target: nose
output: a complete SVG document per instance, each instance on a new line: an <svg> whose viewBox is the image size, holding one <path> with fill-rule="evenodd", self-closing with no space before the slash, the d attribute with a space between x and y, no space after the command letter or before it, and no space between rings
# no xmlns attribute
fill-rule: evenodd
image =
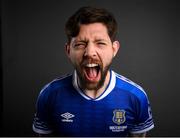
<svg viewBox="0 0 180 138"><path fill-rule="evenodd" d="M95 45L92 43L88 43L85 49L85 51L84 56L87 57L96 57L97 55L97 53Z"/></svg>

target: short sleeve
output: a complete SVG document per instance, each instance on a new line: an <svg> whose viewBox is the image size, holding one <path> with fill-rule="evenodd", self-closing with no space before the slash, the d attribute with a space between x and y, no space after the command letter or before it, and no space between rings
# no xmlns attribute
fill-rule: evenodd
<svg viewBox="0 0 180 138"><path fill-rule="evenodd" d="M36 111L33 122L33 131L39 134L48 134L52 133L53 129L52 131L52 127L51 123L52 125L50 118L50 107L48 99L49 101L49 90L48 86L45 86L41 91L38 97L36 105Z"/></svg>
<svg viewBox="0 0 180 138"><path fill-rule="evenodd" d="M137 100L134 101L136 106L135 105L136 109L136 118L134 123L131 127L130 133L134 134L143 133L144 133L152 129L153 128L154 128L153 118L152 117L152 113L149 100L148 99L147 94L143 91L137 92L139 94L135 95L137 96Z"/></svg>

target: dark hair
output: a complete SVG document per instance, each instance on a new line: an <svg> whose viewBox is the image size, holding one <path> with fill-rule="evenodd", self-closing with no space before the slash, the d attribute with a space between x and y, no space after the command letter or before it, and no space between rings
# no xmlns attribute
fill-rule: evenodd
<svg viewBox="0 0 180 138"><path fill-rule="evenodd" d="M72 37L76 37L79 33L80 27L80 25L84 24L97 23L102 23L107 27L109 38L110 36L111 41L114 41L116 37L117 29L117 23L113 15L105 9L100 8L88 7L82 7L71 16L68 20L65 25L65 31L69 42L71 41Z"/></svg>

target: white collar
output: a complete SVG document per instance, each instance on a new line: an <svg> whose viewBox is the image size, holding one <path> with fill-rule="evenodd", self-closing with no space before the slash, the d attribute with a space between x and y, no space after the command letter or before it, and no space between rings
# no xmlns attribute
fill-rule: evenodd
<svg viewBox="0 0 180 138"><path fill-rule="evenodd" d="M73 76L73 84L74 88L78 91L78 93L86 99L89 100L98 101L104 98L114 89L116 82L116 76L114 71L110 70L110 80L108 85L103 93L98 97L94 99L88 96L82 92L82 91L79 87L78 83L77 79L78 81L77 74L77 73L75 69Z"/></svg>

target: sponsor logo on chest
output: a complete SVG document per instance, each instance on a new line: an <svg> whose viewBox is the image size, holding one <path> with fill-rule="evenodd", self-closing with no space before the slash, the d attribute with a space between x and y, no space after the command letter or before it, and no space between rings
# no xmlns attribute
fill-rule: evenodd
<svg viewBox="0 0 180 138"><path fill-rule="evenodd" d="M112 126L109 126L109 129L113 132L120 132L125 131L126 128L127 130L127 125L122 125L125 123L126 119L125 112L126 114L125 110L116 109L113 111L113 115L112 120L116 125Z"/></svg>
<svg viewBox="0 0 180 138"><path fill-rule="evenodd" d="M126 111L124 110L118 109L116 109L112 111L112 121L114 124L115 125L111 125L109 126L109 130L113 132L122 132L126 130L127 129L127 125L125 125L126 119ZM62 119L60 120L63 122L67 122L68 124L68 122L72 123L75 116L76 115L71 114L73 113L66 112L66 113L61 114Z"/></svg>

